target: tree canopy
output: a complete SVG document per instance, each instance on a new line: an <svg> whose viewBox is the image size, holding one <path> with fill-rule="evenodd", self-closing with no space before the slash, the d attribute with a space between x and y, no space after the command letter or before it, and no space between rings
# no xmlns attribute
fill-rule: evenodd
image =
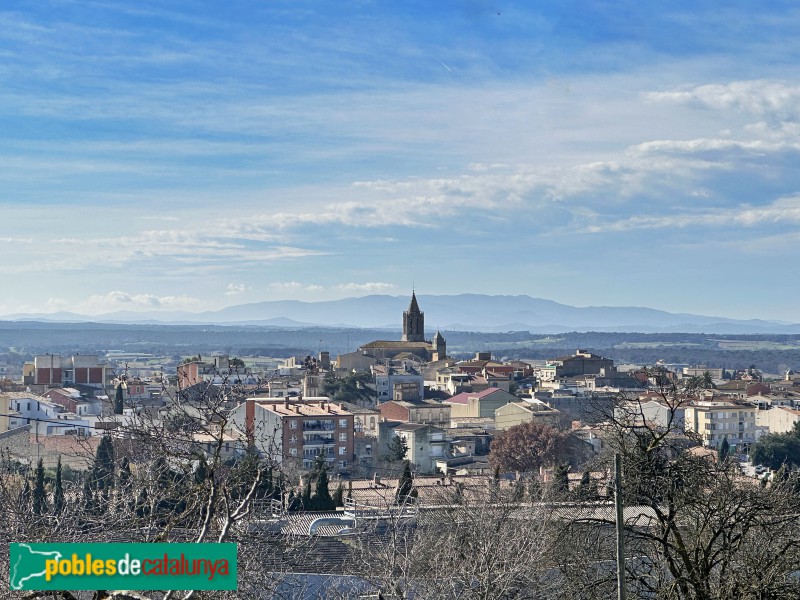
<svg viewBox="0 0 800 600"><path fill-rule="evenodd" d="M523 473L534 472L540 468L549 466L558 461L563 461L571 452L575 443L571 435L541 421L534 420L529 422L514 426L496 436L491 445L489 460L492 466L503 472L517 471Z"/></svg>

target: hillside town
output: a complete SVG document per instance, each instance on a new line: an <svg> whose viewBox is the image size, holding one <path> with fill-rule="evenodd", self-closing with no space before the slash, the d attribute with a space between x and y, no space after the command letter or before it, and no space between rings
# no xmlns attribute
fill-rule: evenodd
<svg viewBox="0 0 800 600"><path fill-rule="evenodd" d="M265 358L227 355L172 357L139 356L110 352L104 356L44 354L25 364L20 380L5 379L0 397L0 445L6 471L19 473L25 486L19 498L39 497L36 516L71 504L77 508L113 502L110 483L97 475L101 459L108 461L107 472L147 481L148 470L177 483L187 473L229 474L251 469L236 493L225 487L226 499L257 508L258 520L248 526L288 541L305 537L316 551L276 566L275 589L296 585L296 573L308 574L302 582L324 595L328 581L351 584L353 551L342 541L369 532L376 537L376 523L427 523L446 528L454 516L440 506L466 506L464 498L475 500L488 490L496 490L492 506L508 499L533 506L544 500L608 524L614 481L608 462L609 453L619 451L619 435L663 443L672 448L662 468L668 470L677 453L731 473L737 486L775 490L800 463L800 377L789 371L781 378L767 381L757 369L730 371L702 366L624 365L582 349L544 361L500 360L480 350L469 360L453 360L442 333L426 334L424 315L414 293L403 315L401 340L374 340L349 353ZM194 530L186 521L187 498L164 500L144 511L149 492L141 491L129 509L140 516L160 514L158 523L191 538ZM368 577L357 577L359 593L385 589ZM654 506L637 496L637 511L653 510L663 501L659 495ZM113 445L117 458L101 458ZM192 502L206 502L206 488ZM556 518L573 524L571 513Z"/></svg>

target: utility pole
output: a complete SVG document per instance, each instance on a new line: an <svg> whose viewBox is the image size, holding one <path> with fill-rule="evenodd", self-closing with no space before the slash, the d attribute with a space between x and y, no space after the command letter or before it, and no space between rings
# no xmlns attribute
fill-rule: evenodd
<svg viewBox="0 0 800 600"><path fill-rule="evenodd" d="M619 453L615 453L614 458L614 490L616 538L617 582L618 591L617 596L618 600L625 600L626 595L625 582L624 530L624 522L622 496L621 457Z"/></svg>

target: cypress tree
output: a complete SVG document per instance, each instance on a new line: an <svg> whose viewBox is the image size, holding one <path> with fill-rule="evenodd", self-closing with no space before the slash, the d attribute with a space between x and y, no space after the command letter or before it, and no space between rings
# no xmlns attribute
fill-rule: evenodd
<svg viewBox="0 0 800 600"><path fill-rule="evenodd" d="M413 481L411 471L410 460L404 460L404 466L402 474L398 482L398 485L396 493L396 502L400 504L404 503L411 494L413 487Z"/></svg>
<svg viewBox="0 0 800 600"><path fill-rule="evenodd" d="M333 502L335 507L344 507L344 486L342 482L340 482L335 491L333 497Z"/></svg>
<svg viewBox="0 0 800 600"><path fill-rule="evenodd" d="M556 494L563 496L569 493L569 480L568 475L570 467L569 464L562 464L557 466L554 473L553 484L553 489Z"/></svg>
<svg viewBox="0 0 800 600"><path fill-rule="evenodd" d="M312 510L311 483L310 477L307 477L301 494L300 501L301 508L305 511Z"/></svg>
<svg viewBox="0 0 800 600"><path fill-rule="evenodd" d="M128 457L127 456L122 459L120 464L118 477L119 487L125 494L130 490L131 484L131 471Z"/></svg>
<svg viewBox="0 0 800 600"><path fill-rule="evenodd" d="M53 510L55 514L60 514L64 507L65 500L62 479L62 469L61 456L59 455L57 464L54 488L53 503Z"/></svg>
<svg viewBox="0 0 800 600"><path fill-rule="evenodd" d="M110 489L114 484L114 449L112 440L110 436L104 435L101 439L96 454L92 476L93 482L93 489L101 491L106 499Z"/></svg>
<svg viewBox="0 0 800 600"><path fill-rule="evenodd" d="M729 456L730 450L730 445L727 438L724 438L718 448L718 462L725 462Z"/></svg>
<svg viewBox="0 0 800 600"><path fill-rule="evenodd" d="M84 481L83 492L83 505L84 513L88 515L92 515L96 513L97 506L92 491L93 485L91 476L89 474Z"/></svg>
<svg viewBox="0 0 800 600"><path fill-rule="evenodd" d="M123 397L124 392L123 391L122 383L120 382L116 387L114 402L114 407L113 405L115 415L122 415L124 406Z"/></svg>
<svg viewBox="0 0 800 600"><path fill-rule="evenodd" d="M334 503L329 490L329 480L324 457L321 453L315 461L316 483L313 501L314 510L325 511L334 509L336 505Z"/></svg>
<svg viewBox="0 0 800 600"><path fill-rule="evenodd" d="M40 515L45 513L47 509L46 504L46 497L44 485L44 474L43 459L40 458L37 465L35 477L35 483L33 493L33 513L36 515Z"/></svg>

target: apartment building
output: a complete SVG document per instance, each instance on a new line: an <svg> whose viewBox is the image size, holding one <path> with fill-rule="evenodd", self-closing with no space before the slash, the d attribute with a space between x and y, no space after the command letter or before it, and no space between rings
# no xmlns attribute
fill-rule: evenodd
<svg viewBox="0 0 800 600"><path fill-rule="evenodd" d="M701 436L703 445L709 447L717 447L722 443L723 439L727 439L730 446L739 446L757 442L759 430L756 424L756 411L755 406L717 401L701 401L686 407L685 412L685 419L686 429Z"/></svg>
<svg viewBox="0 0 800 600"><path fill-rule="evenodd" d="M304 468L311 468L317 456L321 453L333 469L346 469L354 459L354 415L338 404L333 403L326 397L316 397L299 400L263 398L249 398L231 412L231 421L255 446L259 452L278 461L293 461Z"/></svg>

